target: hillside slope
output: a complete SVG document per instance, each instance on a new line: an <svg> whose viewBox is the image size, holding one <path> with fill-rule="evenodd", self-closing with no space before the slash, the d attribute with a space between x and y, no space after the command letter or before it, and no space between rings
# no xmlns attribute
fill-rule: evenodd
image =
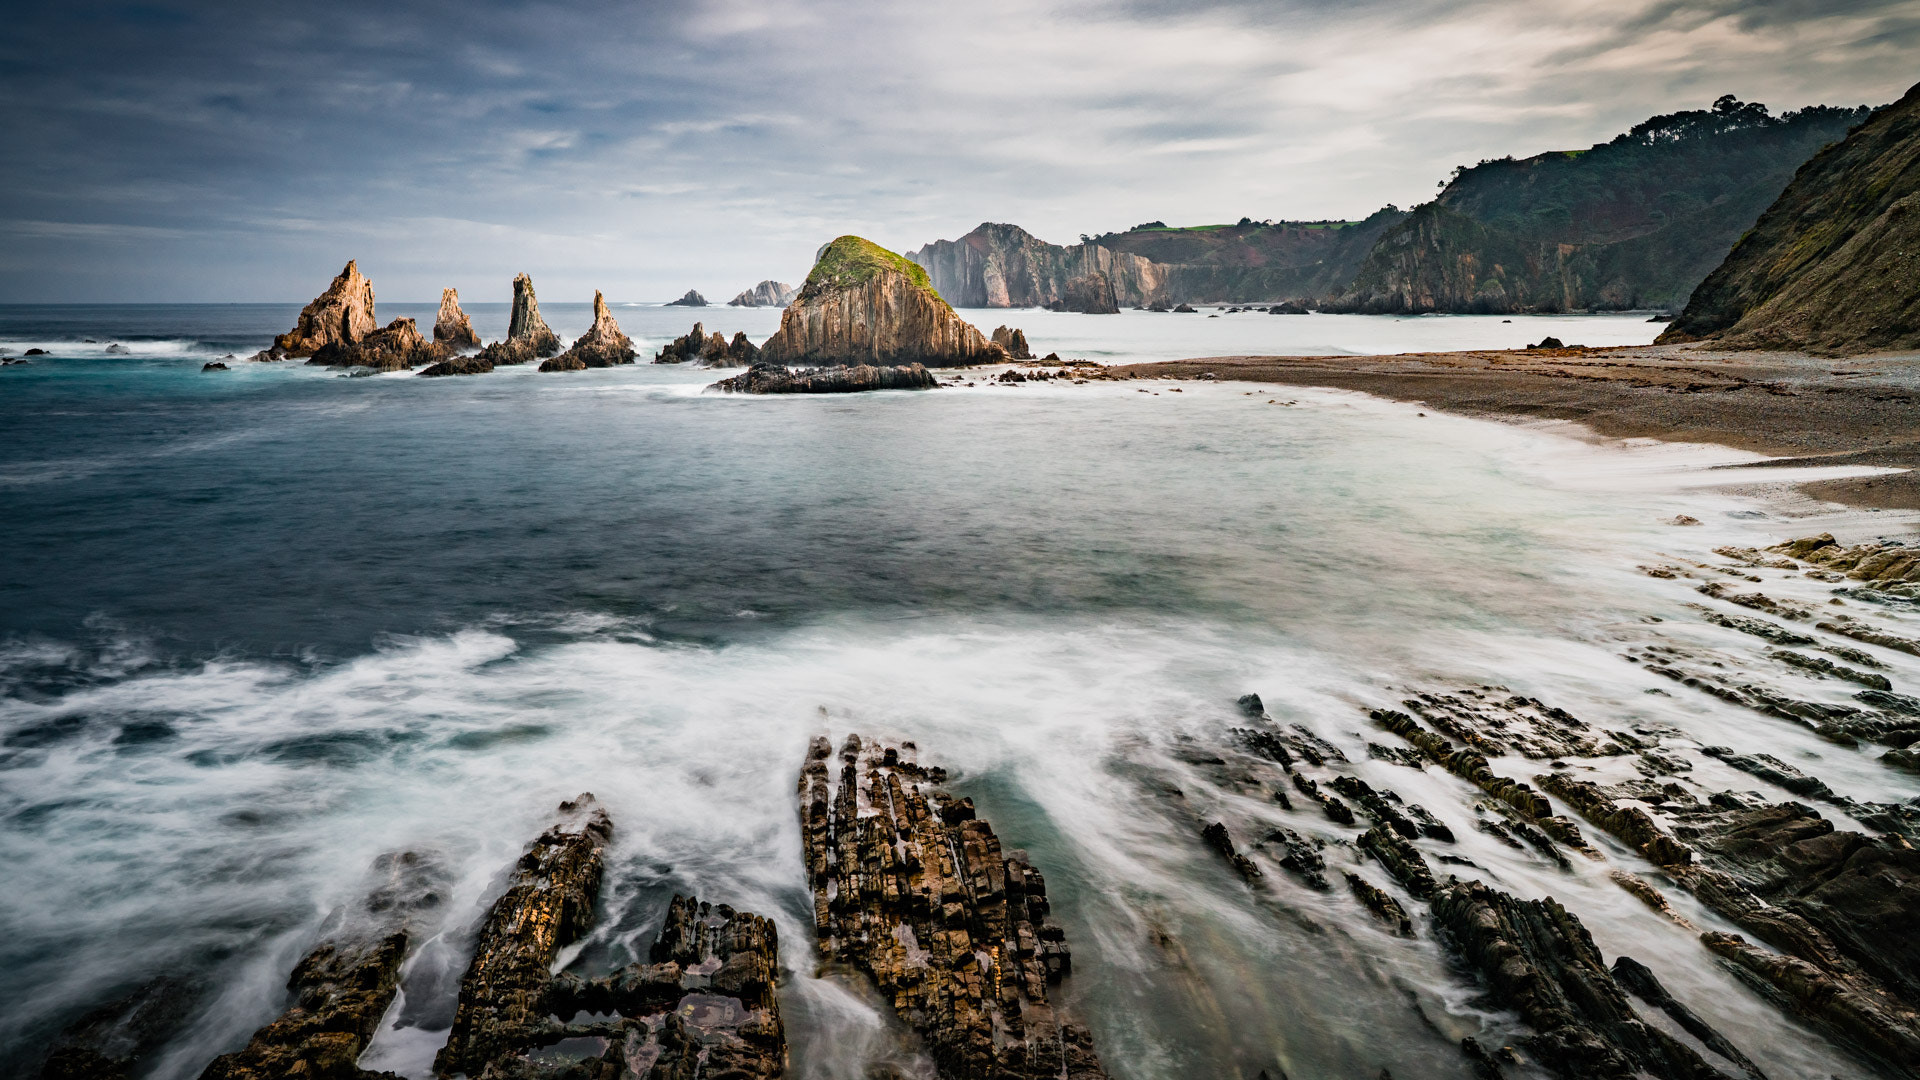
<svg viewBox="0 0 1920 1080"><path fill-rule="evenodd" d="M1811 159L1717 269L1694 291L1684 311L1660 338L1663 343L1714 337L1735 347L1796 349L1837 354L1920 348L1920 84L1898 102L1878 111L1845 139Z"/></svg>
<svg viewBox="0 0 1920 1080"><path fill-rule="evenodd" d="M1814 107L1773 117L1764 105L1739 102L1728 95L1707 109L1653 117L1613 140L1588 149L1490 161L1459 170L1436 201L1423 205L1380 238L1349 286L1323 303L1327 310L1373 313L1497 313L1676 308L1781 191L1804 160L1866 117L1866 109Z"/></svg>

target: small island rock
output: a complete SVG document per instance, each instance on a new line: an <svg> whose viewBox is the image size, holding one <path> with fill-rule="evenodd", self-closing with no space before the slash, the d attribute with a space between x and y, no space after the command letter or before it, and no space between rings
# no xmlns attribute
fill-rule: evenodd
<svg viewBox="0 0 1920 1080"><path fill-rule="evenodd" d="M610 312L602 294L596 290L594 304L595 322L588 332L578 339L566 353L545 362L539 368L541 372L574 370L612 366L632 363L636 355L632 340L622 332Z"/></svg>
<svg viewBox="0 0 1920 1080"><path fill-rule="evenodd" d="M777 364L818 366L843 364L957 366L991 362L1006 356L972 325L962 320L931 286L925 268L858 236L846 235L826 245L796 300L784 311L779 331L762 346L763 359Z"/></svg>
<svg viewBox="0 0 1920 1080"><path fill-rule="evenodd" d="M756 307L784 307L790 304L797 295L798 290L787 284L771 280L765 280L748 290L742 292L729 302L729 306Z"/></svg>
<svg viewBox="0 0 1920 1080"><path fill-rule="evenodd" d="M937 380L923 365L883 366L860 365L831 367L823 370L794 372L779 364L760 363L754 365L744 374L717 382L708 388L728 392L759 394L804 394L849 393L889 389L928 389L937 387Z"/></svg>
<svg viewBox="0 0 1920 1080"><path fill-rule="evenodd" d="M698 291L690 289L684 296L677 300L669 302L668 306L701 307L708 306L708 302Z"/></svg>
<svg viewBox="0 0 1920 1080"><path fill-rule="evenodd" d="M456 288L445 288L443 293L433 332L435 342L443 343L455 349L471 347L478 348L482 343L472 327L469 319L460 306Z"/></svg>
<svg viewBox="0 0 1920 1080"><path fill-rule="evenodd" d="M994 330L991 341L1001 346L1007 353L1009 358L1017 360L1029 360L1033 358L1026 338L1022 330L1002 325Z"/></svg>
<svg viewBox="0 0 1920 1080"><path fill-rule="evenodd" d="M744 332L736 332L731 342L720 332L706 333L703 324L696 322L689 334L677 338L656 355L653 363L683 363L696 361L708 367L736 367L751 366L759 357L760 350L746 336Z"/></svg>
<svg viewBox="0 0 1920 1080"><path fill-rule="evenodd" d="M370 281L358 269L355 261L350 261L324 292L304 308L292 330L275 338L272 347L255 356L254 360L278 360L293 357L310 357L327 346L350 346L376 331L374 294Z"/></svg>

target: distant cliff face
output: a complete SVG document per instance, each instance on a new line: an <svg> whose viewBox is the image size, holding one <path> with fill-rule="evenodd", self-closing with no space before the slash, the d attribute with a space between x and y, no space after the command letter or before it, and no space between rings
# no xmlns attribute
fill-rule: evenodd
<svg viewBox="0 0 1920 1080"><path fill-rule="evenodd" d="M1694 292L1685 310L1660 338L1664 342L1716 337L1731 347L1800 349L1843 354L1920 347L1920 84L1898 102L1879 111L1846 138L1810 160L1716 270Z"/></svg>
<svg viewBox="0 0 1920 1080"><path fill-rule="evenodd" d="M1787 183L1803 160L1865 117L1862 110L1817 107L1773 118L1763 106L1727 98L1706 109L1655 117L1612 141L1587 150L1485 162L1460 172L1439 197L1382 234L1348 288L1322 304L1330 310L1370 313L1499 313L1676 308Z"/></svg>
<svg viewBox="0 0 1920 1080"><path fill-rule="evenodd" d="M1112 302L1122 306L1141 306L1162 296L1164 269L1147 259L1089 243L1066 247L1043 242L1016 225L985 223L957 241L936 241L906 256L925 270L935 290L951 304L961 307L1042 307L1068 304L1073 281L1101 274L1109 284Z"/></svg>
<svg viewBox="0 0 1920 1080"><path fill-rule="evenodd" d="M729 306L758 307L762 306L783 307L792 302L798 290L787 284L771 280L764 280L751 289L743 291L728 302Z"/></svg>
<svg viewBox="0 0 1920 1080"><path fill-rule="evenodd" d="M880 366L920 363L930 366L952 366L988 362L1005 354L956 313L931 286L925 269L858 236L842 236L825 247L798 296L784 311L780 329L762 347L762 360L774 364L809 365L866 364Z"/></svg>

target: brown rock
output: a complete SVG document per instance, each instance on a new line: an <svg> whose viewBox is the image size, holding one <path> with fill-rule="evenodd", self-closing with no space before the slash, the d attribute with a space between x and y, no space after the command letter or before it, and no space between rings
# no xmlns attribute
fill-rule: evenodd
<svg viewBox="0 0 1920 1080"><path fill-rule="evenodd" d="M1000 345L1012 360L1027 360L1034 359L1022 329L1008 327L1004 325L995 329L991 339L993 343Z"/></svg>
<svg viewBox="0 0 1920 1080"><path fill-rule="evenodd" d="M744 331L736 332L731 343L719 332L708 333L702 323L696 322L689 334L677 338L655 355L654 363L681 363L697 361L705 366L720 367L750 367L759 359L760 349L747 338Z"/></svg>
<svg viewBox="0 0 1920 1080"><path fill-rule="evenodd" d="M445 344L455 349L481 346L481 341L471 327L469 318L460 307L456 289L446 288L443 293L433 332L435 342Z"/></svg>
<svg viewBox="0 0 1920 1080"><path fill-rule="evenodd" d="M374 295L370 281L360 273L354 261L350 261L325 291L303 309L294 329L274 339L270 359L311 356L324 347L353 345L376 330Z"/></svg>
<svg viewBox="0 0 1920 1080"><path fill-rule="evenodd" d="M310 365L349 367L368 367L378 371L401 370L445 360L452 352L451 347L441 343L429 343L420 334L413 319L402 317L353 343L332 343L317 349L308 361Z"/></svg>
<svg viewBox="0 0 1920 1080"><path fill-rule="evenodd" d="M857 236L842 236L825 247L797 299L784 311L780 330L762 346L763 359L773 364L810 366L859 364L881 366L917 363L935 367L985 363L1002 354L975 328L961 319L929 284L924 268Z"/></svg>
<svg viewBox="0 0 1920 1080"><path fill-rule="evenodd" d="M538 310L536 295L529 275L522 273L516 276L513 283L514 295L507 341L511 343L526 343L534 358L551 356L560 351L559 337L546 325Z"/></svg>
<svg viewBox="0 0 1920 1080"><path fill-rule="evenodd" d="M594 303L595 320L588 332L580 337L566 353L542 364L539 370L544 372L606 367L632 363L636 354L631 339L620 330L600 292L596 291Z"/></svg>

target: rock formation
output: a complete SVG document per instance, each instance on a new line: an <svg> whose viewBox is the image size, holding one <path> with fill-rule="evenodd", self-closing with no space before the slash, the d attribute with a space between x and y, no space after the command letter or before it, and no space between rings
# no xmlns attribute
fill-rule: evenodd
<svg viewBox="0 0 1920 1080"><path fill-rule="evenodd" d="M186 1025L204 994L205 987L163 975L144 984L129 995L95 1009L68 1026L55 1041L40 1073L40 1080L127 1080L147 1073L168 1042Z"/></svg>
<svg viewBox="0 0 1920 1080"><path fill-rule="evenodd" d="M783 1074L787 1054L775 990L779 971L777 936L771 920L676 894L646 963L634 963L595 980L550 972L559 950L591 929L612 822L589 793L560 806L562 821L535 840L487 917L460 989L452 1031L435 1064L436 1073L535 1080L630 1077L639 1080L678 1080L699 1076L770 1080ZM567 1022L583 1012L594 1017L583 1023Z"/></svg>
<svg viewBox="0 0 1920 1080"><path fill-rule="evenodd" d="M737 332L731 342L720 332L707 333L703 324L696 322L689 334L677 338L656 355L653 363L676 363L697 362L710 367L739 367L750 366L758 360L761 350L748 339L743 331Z"/></svg>
<svg viewBox="0 0 1920 1080"><path fill-rule="evenodd" d="M275 338L271 347L253 356L253 360L276 360L310 356L327 346L351 346L376 330L374 295L370 281L359 271L354 261L350 261L325 291L303 309L293 330Z"/></svg>
<svg viewBox="0 0 1920 1080"><path fill-rule="evenodd" d="M1146 303L1163 296L1168 269L1142 256L1120 253L1093 243L1064 247L1043 242L1015 225L984 223L958 241L936 241L906 256L927 270L930 284L946 299L959 307L1045 307L1069 302L1069 283L1098 274L1108 283L1099 291L1103 298L1131 304Z"/></svg>
<svg viewBox="0 0 1920 1080"><path fill-rule="evenodd" d="M540 314L530 277L522 272L513 281L514 296L507 339L486 346L474 356L438 365L423 374L443 375L484 373L496 366L516 365L551 356L560 351L559 338L546 324Z"/></svg>
<svg viewBox="0 0 1920 1080"><path fill-rule="evenodd" d="M855 735L841 747L837 779L830 770L831 744L823 737L813 739L799 781L806 868L822 955L868 973L902 1020L920 1033L943 1076L1086 1080L1105 1077L1087 1030L1061 1016L1047 989L1071 972L1071 958L1062 929L1047 922L1049 907L1042 875L1017 853L1004 852L990 825L975 816L973 803L929 788L944 781L944 771L915 765L913 743L887 747Z"/></svg>
<svg viewBox="0 0 1920 1080"><path fill-rule="evenodd" d="M307 362L312 365L371 368L376 371L395 371L438 362L449 357L453 350L445 343L428 343L419 332L412 318L401 317L394 320L385 327L350 343L329 343L316 350Z"/></svg>
<svg viewBox="0 0 1920 1080"><path fill-rule="evenodd" d="M730 306L757 307L784 307L791 303L799 291L788 284L771 280L765 280L748 290L742 292L728 302Z"/></svg>
<svg viewBox="0 0 1920 1080"><path fill-rule="evenodd" d="M991 341L1001 346L1007 353L1010 359L1019 360L1029 360L1033 358L1030 348L1023 332L1017 328L1010 328L1003 325L994 330Z"/></svg>
<svg viewBox="0 0 1920 1080"><path fill-rule="evenodd" d="M495 363L480 353L466 356L456 356L433 364L418 373L422 377L435 377L484 374L494 371Z"/></svg>
<svg viewBox="0 0 1920 1080"><path fill-rule="evenodd" d="M392 1074L363 1072L355 1063L372 1038L397 991L400 967L415 929L410 923L415 914L439 907L444 887L433 861L409 852L382 856L374 868L383 881L356 910L336 914L337 932L298 962L287 984L295 1000L277 1020L257 1031L244 1049L218 1057L201 1073L201 1080L279 1080L286 1077L305 1077L314 1080L392 1080Z"/></svg>
<svg viewBox="0 0 1920 1080"><path fill-rule="evenodd" d="M456 289L446 288L443 292L433 332L434 341L458 349L471 347L478 348L482 343L473 330L468 317L460 307Z"/></svg>
<svg viewBox="0 0 1920 1080"><path fill-rule="evenodd" d="M855 235L839 237L824 248L797 299L784 310L780 329L761 348L768 363L811 366L843 364L955 366L989 362L1005 355L974 327L960 318L930 285L924 268Z"/></svg>
<svg viewBox="0 0 1920 1080"><path fill-rule="evenodd" d="M577 370L632 364L636 354L631 339L622 332L610 312L601 293L596 291L594 303L595 318L592 327L563 354L545 362L538 369L543 372Z"/></svg>
<svg viewBox="0 0 1920 1080"><path fill-rule="evenodd" d="M804 394L845 393L892 389L928 389L937 387L937 380L923 365L885 366L854 365L792 371L781 365L758 363L741 375L717 382L708 388L729 392L760 394Z"/></svg>
<svg viewBox="0 0 1920 1080"><path fill-rule="evenodd" d="M704 307L710 305L698 291L690 289L687 293L677 300L669 302L667 306Z"/></svg>
<svg viewBox="0 0 1920 1080"><path fill-rule="evenodd" d="M1660 343L1712 339L1731 348L1792 349L1844 354L1920 347L1920 84L1898 102L1879 111L1840 142L1819 152L1798 174L1721 263L1693 293L1684 310L1660 336Z"/></svg>
<svg viewBox="0 0 1920 1080"><path fill-rule="evenodd" d="M1118 314L1119 310L1114 286L1107 274L1096 271L1070 280L1066 283L1062 298L1047 306L1052 310L1092 314Z"/></svg>

